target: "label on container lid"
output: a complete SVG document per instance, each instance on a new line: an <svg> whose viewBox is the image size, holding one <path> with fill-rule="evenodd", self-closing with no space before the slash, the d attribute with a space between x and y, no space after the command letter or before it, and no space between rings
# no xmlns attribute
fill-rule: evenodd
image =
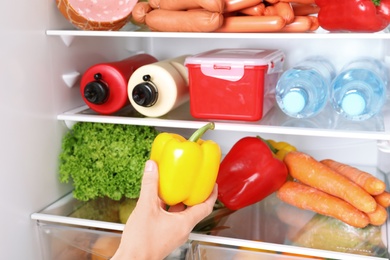
<svg viewBox="0 0 390 260"><path fill-rule="evenodd" d="M267 66L267 74L281 72L283 69L284 55L282 51L278 50L251 49L247 48L240 48L238 49L217 49L209 51L185 58L185 65L190 64L197 64L201 66L201 70L204 75L212 77L219 78L231 81L237 81L241 79L245 72L245 66Z"/></svg>

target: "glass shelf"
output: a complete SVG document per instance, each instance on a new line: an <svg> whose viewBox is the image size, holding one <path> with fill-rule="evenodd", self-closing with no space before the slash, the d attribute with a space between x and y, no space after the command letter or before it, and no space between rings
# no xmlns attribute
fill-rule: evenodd
<svg viewBox="0 0 390 260"><path fill-rule="evenodd" d="M47 30L46 34L50 36L91 36L114 37L143 37L166 38L245 38L256 38L279 39L289 39L293 38L300 39L390 39L390 27L382 31L374 33L331 33L321 28L314 32L306 33L234 33L186 32L151 32L146 26L140 27L129 22L125 27L118 31L87 31L75 29L63 29L65 30L57 29Z"/></svg>
<svg viewBox="0 0 390 260"><path fill-rule="evenodd" d="M307 120L303 119L294 119L286 117L276 106L259 121L254 122L213 120L215 123L215 130L228 131L236 131L240 132L297 135L327 137L364 139L373 140L390 141L390 122L381 115L372 118L363 122L353 122L344 120L336 115L332 113L330 115L325 112L312 119ZM197 129L209 121L193 118L190 113L189 103L187 103L165 115L165 116L157 118L148 118L138 114L130 106L112 115L99 115L86 106L80 107L58 115L56 119L65 121L69 128L76 122L93 122L122 124L143 125L172 128Z"/></svg>

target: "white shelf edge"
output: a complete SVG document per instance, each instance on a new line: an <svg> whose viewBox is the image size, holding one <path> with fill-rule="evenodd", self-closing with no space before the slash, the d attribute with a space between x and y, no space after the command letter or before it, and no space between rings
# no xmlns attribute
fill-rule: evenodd
<svg viewBox="0 0 390 260"><path fill-rule="evenodd" d="M294 39L292 38L301 39L390 39L390 33L385 33L381 32L375 33L205 33L183 32L162 32L140 31L93 31L71 30L47 30L45 35L52 36L88 36L111 37L143 37L166 38L245 38L274 39Z"/></svg>
<svg viewBox="0 0 390 260"><path fill-rule="evenodd" d="M304 255L319 257L335 259L352 260L358 260L362 259L367 260L382 259L384 258L376 257L359 255L325 250L309 248L305 248L296 246L271 243L256 241L234 238L216 236L193 233L191 233L189 239L195 241L199 241L219 244L233 246L258 249L280 252L284 252L293 254Z"/></svg>
<svg viewBox="0 0 390 260"><path fill-rule="evenodd" d="M379 132L357 131L327 129L305 128L262 125L258 122L248 123L250 122L222 122L215 120L215 130L244 132L268 134L275 134L324 137L343 138L377 140L390 140L390 134L387 132ZM57 120L62 120L66 122L93 122L102 123L125 124L149 126L173 128L197 129L210 121L172 119L152 118L141 118L120 116L108 115L109 116L101 115L80 114L81 111L87 109L87 106L83 106L57 116Z"/></svg>

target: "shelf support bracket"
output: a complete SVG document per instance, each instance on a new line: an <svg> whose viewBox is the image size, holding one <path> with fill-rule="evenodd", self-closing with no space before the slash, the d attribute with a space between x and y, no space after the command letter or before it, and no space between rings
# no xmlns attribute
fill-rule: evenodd
<svg viewBox="0 0 390 260"><path fill-rule="evenodd" d="M66 85L70 88L74 87L76 83L79 79L81 74L79 72L75 71L67 73L66 73L62 75L62 78Z"/></svg>
<svg viewBox="0 0 390 260"><path fill-rule="evenodd" d="M64 44L68 47L71 45L74 39L74 36L68 35L61 35L60 37Z"/></svg>

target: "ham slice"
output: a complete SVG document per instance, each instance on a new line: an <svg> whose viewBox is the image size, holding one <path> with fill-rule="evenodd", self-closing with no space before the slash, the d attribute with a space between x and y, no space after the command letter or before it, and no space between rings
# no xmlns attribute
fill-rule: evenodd
<svg viewBox="0 0 390 260"><path fill-rule="evenodd" d="M72 23L76 27L83 30L119 30L129 21L132 11L138 0L56 0L58 8L64 17Z"/></svg>

